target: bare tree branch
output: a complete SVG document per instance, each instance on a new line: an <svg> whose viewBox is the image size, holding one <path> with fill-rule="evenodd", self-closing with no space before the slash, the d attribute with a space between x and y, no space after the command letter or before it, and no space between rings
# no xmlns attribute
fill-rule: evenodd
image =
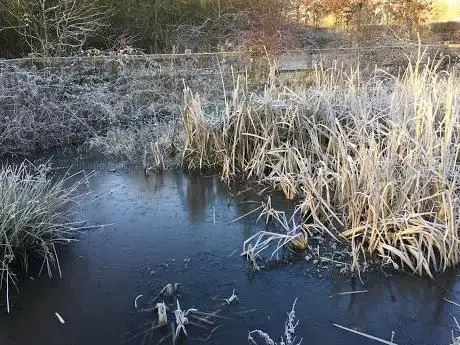
<svg viewBox="0 0 460 345"><path fill-rule="evenodd" d="M106 25L106 20L113 14L109 8L98 6L94 0L89 1L77 0L61 0L51 3L46 0L37 0L21 1L7 0L0 7L15 23L8 22L8 27L0 27L0 31L13 29L24 38L28 45L32 53L44 56L59 56L71 54L80 51L89 37L96 34L100 29Z"/></svg>

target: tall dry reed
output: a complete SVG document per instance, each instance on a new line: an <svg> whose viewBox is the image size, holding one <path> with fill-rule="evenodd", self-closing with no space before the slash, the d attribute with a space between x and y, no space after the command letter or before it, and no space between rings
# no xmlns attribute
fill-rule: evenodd
<svg viewBox="0 0 460 345"><path fill-rule="evenodd" d="M430 276L459 262L460 188L460 83L456 69L440 72L436 62L422 64L410 62L403 74L395 76L376 69L373 75L366 78L362 77L359 70L327 69L318 68L308 82L314 86L307 87L300 82L292 88L277 86L273 73L262 95L249 92L244 81L239 78L235 83L233 92L218 123L207 118L202 109L199 97L186 88L182 116L188 140L183 153L184 161L191 168L217 167L221 170L223 179L228 180L238 175L272 184L283 191L290 200L295 197L301 205L302 212L315 221L308 227L309 231L322 231L349 241L354 253L353 268L358 270L360 262L371 256L379 256L384 264ZM425 58L420 53L419 62Z"/></svg>

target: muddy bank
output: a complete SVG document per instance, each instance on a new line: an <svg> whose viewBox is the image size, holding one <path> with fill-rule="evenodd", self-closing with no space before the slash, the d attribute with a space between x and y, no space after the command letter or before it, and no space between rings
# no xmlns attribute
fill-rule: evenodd
<svg viewBox="0 0 460 345"><path fill-rule="evenodd" d="M127 169L115 163L99 163L95 160L75 160L75 169L97 170L97 176L91 180L91 190L98 196L97 200L84 206L79 218L88 220L89 225L108 224L102 228L85 231L78 242L61 250L62 279L32 274L20 284L20 291L12 296L12 314L1 313L0 318L0 344L142 344L143 337L134 337L154 319L150 314L137 312L133 306L134 298L141 293L146 297L140 303L155 295L169 282L180 282L183 286L180 297L181 305L185 309L193 307L209 312L215 311L235 287L240 303L223 309L222 315L231 318L217 322L222 325L206 343L197 339L207 337L209 332L191 327L189 344L246 344L248 329L262 328L276 338L284 328L284 319L297 296L298 336L313 344L374 344L374 342L332 327L333 322L390 340L392 330L397 344L449 344L455 324L451 316L460 316L460 308L448 303L443 298L460 301L460 286L455 272L449 272L432 281L404 275L385 277L380 271L363 275L364 285L358 280L345 277L333 266L323 268L302 260L253 273L248 269L246 261L238 255L244 240L264 226L254 223L256 216L233 223L228 222L253 209L256 204L247 202L259 198L250 192L242 193L236 198L229 194L226 186L213 177L197 176L176 172L145 178L141 169ZM365 289L369 292L357 295L328 297L339 292ZM273 198L275 208L292 208L285 200ZM156 344L164 334L155 331L148 344ZM57 311L66 323L62 325L55 316ZM66 166L70 161L62 161L55 165Z"/></svg>

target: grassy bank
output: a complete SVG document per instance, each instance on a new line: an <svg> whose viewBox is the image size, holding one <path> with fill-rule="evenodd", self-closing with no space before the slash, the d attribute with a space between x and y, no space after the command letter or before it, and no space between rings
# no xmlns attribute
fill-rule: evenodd
<svg viewBox="0 0 460 345"><path fill-rule="evenodd" d="M227 63L217 61L216 56L205 56L197 61L190 61L180 57L174 58L157 59L146 56L115 55L68 59L62 58L39 61L28 60L12 62L8 61L0 61L0 156L15 154L25 155L42 151L81 145L93 139L92 144L105 152L130 158L130 153L125 154L118 150L108 150L101 142L100 138L113 138L123 130L132 138L134 133L138 145L135 153L138 158L149 144L144 135L148 129L156 130L160 124L165 124L180 118L180 108L184 82L203 91L210 103L220 101L222 79L218 72L218 62L225 74L230 68L229 63L245 66L245 57L227 58ZM211 68L217 73L208 73Z"/></svg>
<svg viewBox="0 0 460 345"><path fill-rule="evenodd" d="M371 256L378 256L383 263L421 275L426 274L430 276L458 263L460 256L459 238L460 106L458 70L439 71L436 62L422 65L410 63L404 73L396 77L377 70L369 78L361 78L359 70L319 69L309 81L313 86L306 88L299 84L288 89L276 85L276 79L271 80L262 94L251 93L242 80L237 80L233 91L228 93L226 107L222 112L220 121L211 121L203 112L199 97L186 88L182 122L188 139L182 155L189 168L219 168L225 181L240 176L255 179L283 190L288 198L294 198L300 203L303 214L314 220L313 224L304 224L303 228L310 235L317 231L326 232L350 244L353 251L353 269L358 270L360 265Z"/></svg>

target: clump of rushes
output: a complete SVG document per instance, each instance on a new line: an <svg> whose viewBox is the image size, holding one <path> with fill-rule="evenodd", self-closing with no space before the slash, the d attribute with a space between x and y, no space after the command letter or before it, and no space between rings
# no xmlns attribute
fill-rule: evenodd
<svg viewBox="0 0 460 345"><path fill-rule="evenodd" d="M42 268L46 269L50 277L55 270L61 273L56 247L57 243L67 243L75 238L81 223L69 223L72 212L71 208L82 196L80 187L87 182L87 175L84 179L76 175L67 175L61 178L51 178L47 177L50 168L49 164L41 165L37 167L26 161L18 165L10 165L2 166L0 172L0 266L1 272L0 285L6 294L7 310L10 311L9 292L12 284L16 285L16 274L14 270L21 266L27 271L29 258L37 258L43 261Z"/></svg>
<svg viewBox="0 0 460 345"><path fill-rule="evenodd" d="M219 167L225 181L239 175L265 182L285 192L287 198L297 200L304 215L314 222L308 228L326 232L349 242L353 251L353 269L358 270L365 259L374 256L392 267L430 276L460 262L460 82L455 65L449 70L440 71L440 63L428 62L421 52L418 61L409 64L405 72L397 77L376 69L372 76L365 78L357 71L336 68L315 70L314 86L297 85L288 89L271 82L267 85L262 96L248 92L244 82L239 80L218 125L207 120L202 111L199 98L186 89L182 116L188 139L184 153L184 161L192 168Z"/></svg>

